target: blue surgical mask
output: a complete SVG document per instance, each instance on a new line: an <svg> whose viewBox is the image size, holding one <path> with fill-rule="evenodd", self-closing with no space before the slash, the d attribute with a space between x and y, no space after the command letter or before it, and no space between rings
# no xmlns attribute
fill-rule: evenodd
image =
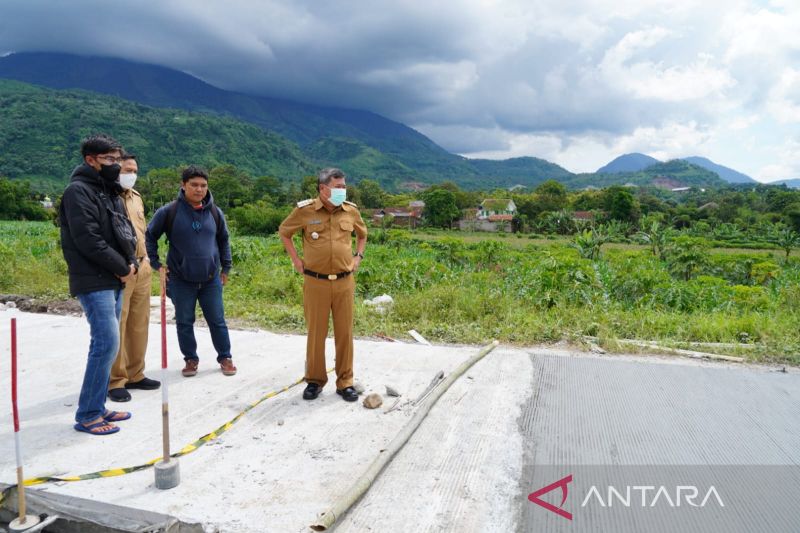
<svg viewBox="0 0 800 533"><path fill-rule="evenodd" d="M346 199L346 188L331 188L330 202L335 206L340 206Z"/></svg>

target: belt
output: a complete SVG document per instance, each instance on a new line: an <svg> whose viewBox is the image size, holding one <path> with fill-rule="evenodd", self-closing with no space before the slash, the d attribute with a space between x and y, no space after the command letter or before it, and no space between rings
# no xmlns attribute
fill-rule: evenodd
<svg viewBox="0 0 800 533"><path fill-rule="evenodd" d="M348 271L335 274L321 274L304 268L304 274L314 278L331 280L331 281L346 277L352 273Z"/></svg>

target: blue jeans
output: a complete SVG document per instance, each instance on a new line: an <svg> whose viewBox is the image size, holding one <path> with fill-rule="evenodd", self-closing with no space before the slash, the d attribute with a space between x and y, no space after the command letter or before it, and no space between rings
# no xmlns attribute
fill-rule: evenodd
<svg viewBox="0 0 800 533"><path fill-rule="evenodd" d="M77 295L90 327L90 343L86 367L75 419L79 423L91 422L101 417L105 412L105 403L110 377L110 371L119 347L119 319L122 305L123 295L122 290L101 290Z"/></svg>
<svg viewBox="0 0 800 533"><path fill-rule="evenodd" d="M173 275L168 279L167 292L174 305L179 346L185 360L199 360L193 326L194 325L196 305L199 302L204 318L210 330L212 342L217 353L217 361L227 358L231 358L231 346L228 329L225 321L222 295L223 289L219 275L206 282L189 282L179 279Z"/></svg>

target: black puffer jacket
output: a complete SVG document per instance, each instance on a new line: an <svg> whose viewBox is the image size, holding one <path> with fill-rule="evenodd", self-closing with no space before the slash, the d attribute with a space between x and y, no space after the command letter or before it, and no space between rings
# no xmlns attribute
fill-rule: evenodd
<svg viewBox="0 0 800 533"><path fill-rule="evenodd" d="M118 276L125 276L130 272L130 263L135 263L135 258L126 258L114 235L108 210L109 205L116 211L124 213L124 207L113 184L107 184L91 166L84 164L79 166L73 171L70 182L63 194L59 213L61 230L61 245L68 268L70 293L74 295L102 290L122 289L123 285Z"/></svg>

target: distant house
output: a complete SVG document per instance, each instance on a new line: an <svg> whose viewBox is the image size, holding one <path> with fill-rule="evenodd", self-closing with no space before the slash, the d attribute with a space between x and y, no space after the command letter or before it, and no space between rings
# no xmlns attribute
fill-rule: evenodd
<svg viewBox="0 0 800 533"><path fill-rule="evenodd" d="M425 184L420 182L404 182L399 185L400 190L407 190L416 192L424 190L429 186Z"/></svg>
<svg viewBox="0 0 800 533"><path fill-rule="evenodd" d="M595 213L591 211L574 211L572 214L573 220L590 221L594 220L595 216Z"/></svg>
<svg viewBox="0 0 800 533"><path fill-rule="evenodd" d="M416 228L420 223L425 205L423 201L412 201L407 208L399 207L388 207L376 210L372 216L373 224L382 226L386 217L390 217L393 226L409 228Z"/></svg>
<svg viewBox="0 0 800 533"><path fill-rule="evenodd" d="M516 206L512 199L486 199L481 203L478 215L478 219L490 219L491 216L505 215L509 216L508 221L518 212ZM498 220L506 220L504 219L495 219Z"/></svg>
<svg viewBox="0 0 800 533"><path fill-rule="evenodd" d="M512 199L485 199L477 209L468 209L464 211L464 215L459 222L459 229L467 231L482 231L493 232L502 231L509 232L513 229L512 225L513 219L517 212L517 209Z"/></svg>

